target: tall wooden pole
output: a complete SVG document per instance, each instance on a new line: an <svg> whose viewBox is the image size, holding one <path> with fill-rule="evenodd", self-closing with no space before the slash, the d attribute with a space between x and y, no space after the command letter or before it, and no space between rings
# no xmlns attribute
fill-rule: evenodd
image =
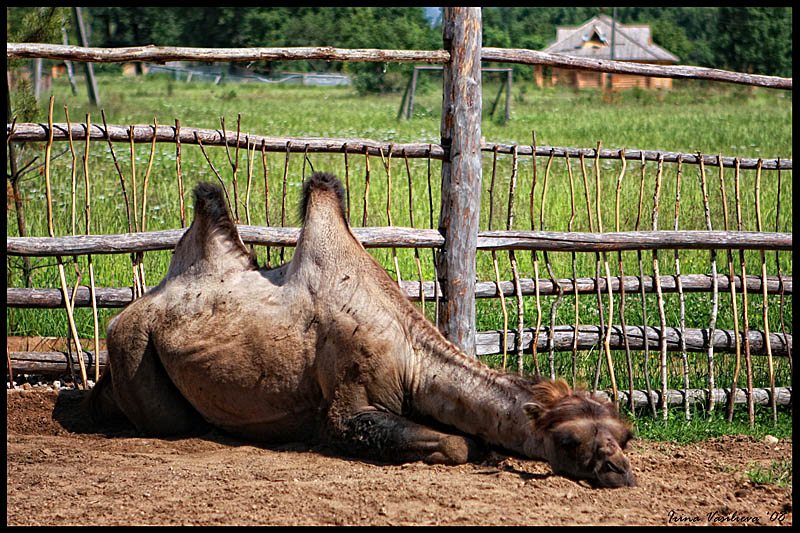
<svg viewBox="0 0 800 533"><path fill-rule="evenodd" d="M481 9L474 7L445 7L443 15L443 33L444 49L450 51L450 61L445 63L443 73L443 107L441 123L441 144L448 155L442 162L442 185L439 229L445 240L438 257L438 278L444 294L439 309L439 326L446 337L472 357L476 357L475 289L476 269L476 251L480 206L482 173L481 160L481 123L482 101L481 70Z"/></svg>
<svg viewBox="0 0 800 533"><path fill-rule="evenodd" d="M90 103L95 106L100 106L100 99L97 85L93 70L93 66L92 63L87 61L84 65L87 81L88 92ZM73 7L82 46L89 47L88 37L83 18L81 7Z"/></svg>

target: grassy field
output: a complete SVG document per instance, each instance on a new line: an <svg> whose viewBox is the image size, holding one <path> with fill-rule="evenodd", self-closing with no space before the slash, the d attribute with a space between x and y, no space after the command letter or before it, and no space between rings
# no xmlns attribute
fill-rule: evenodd
<svg viewBox="0 0 800 533"><path fill-rule="evenodd" d="M495 117L484 116L482 135L490 142L530 145L534 129L537 145L586 148L641 149L770 158L792 158L792 92L677 81L673 92L627 91L607 102L599 92L543 89L521 81L515 83L509 125L502 124L502 100ZM354 89L175 82L167 78L127 78L105 75L98 78L102 103L109 124L173 124L177 117L183 127L219 128L223 116L227 131L236 130L237 115L241 114L241 131L270 136L353 137L399 142L439 143L441 95L436 82L417 94L413 119L396 120L401 95L358 96ZM574 208L573 231L590 230L580 162L571 158L575 192L571 192L564 159L555 159L549 172L546 196L542 198L547 157L537 157L537 184L530 212L533 165L530 156L519 158L514 229L528 229L542 217L545 229L566 231ZM128 224L118 176L106 142L92 142L89 161L92 199L92 234L126 232ZM147 197L147 230L180 228L174 144L157 144ZM630 160L623 177L619 203L619 230L652 229L656 162L647 162L640 213L641 164ZM760 194L764 231L792 232L792 171L782 171L780 197L776 171L763 171ZM411 209L416 227L438 226L440 163L429 162L433 212L429 209L428 160L409 160L414 201ZM615 189L622 162L602 159L600 191L595 190L594 160L585 161L594 230L599 204L604 231L615 230ZM71 156L67 142L55 145L52 172L55 234L71 234ZM350 176L351 222L360 227L364 213L365 156L349 156L347 170L342 155L311 154L312 168ZM68 329L64 311L7 310L7 335L65 336ZM679 229L706 230L698 166L682 165ZM44 175L38 171L27 174L21 183L28 235L47 235ZM379 156L370 158L367 225L387 226L387 174ZM101 122L99 110L87 107L85 93L73 97L65 78L54 80L55 122L63 122L66 104L73 123L83 122L89 112L93 123ZM392 224L410 226L408 180L403 159L392 160ZM94 262L98 286L129 286L131 282L129 256L96 256ZM495 179L493 229L505 229L512 156L498 157ZM217 181L198 147L182 145L182 168L187 192L198 181ZM658 228L673 229L675 221L676 166L665 164L659 204ZM271 225L280 225L284 153L267 154ZM302 155L290 157L285 217L287 226L299 225L296 209L304 167ZM255 155L249 210L252 224L266 224L263 171L259 154ZM741 211L744 230L756 230L755 171L741 172ZM686 327L709 327L711 294L686 294ZM717 167L706 168L712 228L725 229ZM503 327L499 300L488 299L477 301L479 331ZM680 251L680 273L711 273L709 251ZM167 270L169 251L145 254L147 284L155 285ZM84 233L83 142L77 144L77 233ZM52 259L39 259L33 278L34 287L60 287ZM493 161L489 152L484 155L481 229L487 229ZM707 386L706 354L689 354L691 387ZM592 382L599 350L579 352L577 380ZM793 274L791 253L766 254L768 274ZM138 144L134 156L140 210L141 184L150 155L150 144ZM600 323L596 297L582 295L579 308L581 324ZM230 185L233 172L224 148L207 148L213 164ZM549 256L555 277L572 278L571 254L552 252ZM728 386L735 356L716 353L717 386ZM413 250L397 250L402 279L417 279ZM730 293L721 293L717 328L733 329ZM678 295L665 295L666 325L676 327L681 323ZM724 172L731 229L736 229L733 169ZM131 189L131 151L126 143L116 143L115 152ZM596 263L594 254L577 254L577 277L594 277ZM749 295L750 328L763 328L761 295ZM626 319L629 325L643 323L639 295L627 296ZM570 294L557 309L556 324L574 323L574 302ZM20 258L7 259L8 286L23 286ZM682 387L681 355L670 353L670 387ZM478 278L494 280L491 253L478 253ZM92 337L91 309L77 310L80 336ZM675 274L675 258L671 250L659 252L660 274ZM237 177L241 200L248 173L247 153L241 149ZM761 274L761 254L752 250L744 253L748 274ZM557 355L557 374L571 381L571 352ZM624 352L614 352L618 383L623 388L628 381ZM765 357L754 356L756 386L768 385ZM624 252L621 257L626 276L638 274L637 252ZM533 266L530 252L517 252L521 277L532 278ZM777 296L769 298L769 327L779 329L781 314ZM776 368L778 385L791 384L788 361L779 357ZM644 388L643 353L634 352L636 388ZM534 297L524 298L526 328L537 322ZM502 280L513 279L507 251L497 253ZM655 294L647 297L648 325L659 326ZM392 250L373 250L374 255L394 275ZM421 251L424 279L434 278L430 250ZM490 82L484 86L484 109L489 109L499 87ZM782 317L788 332L792 331L792 299L787 296ZM26 146L24 161L44 154L43 144ZM650 377L657 388L658 353L650 352ZM553 297L542 297L543 325L548 325ZM8 235L18 235L13 209L7 211ZM101 336L116 310L101 310ZM717 270L728 274L727 254L717 253ZM507 299L511 328L516 326L516 301ZM652 275L652 253L643 253L644 275ZM608 255L612 275L618 275L618 254ZM547 354L539 354L539 368L547 369ZM611 386L606 371L601 374L600 387ZM614 324L619 324L619 299L615 298ZM266 263L266 249L257 249L260 263ZM69 285L75 282L74 268L68 264ZM187 193L187 218L191 221L191 196ZM86 257L78 257L78 267L86 271ZM487 362L497 366L500 356L490 356ZM738 275L739 256L734 252L733 261ZM542 262L539 277L549 277ZM240 216L245 223L244 204L240 204ZM528 355L525 370L534 368ZM36 120L47 121L44 111Z"/></svg>

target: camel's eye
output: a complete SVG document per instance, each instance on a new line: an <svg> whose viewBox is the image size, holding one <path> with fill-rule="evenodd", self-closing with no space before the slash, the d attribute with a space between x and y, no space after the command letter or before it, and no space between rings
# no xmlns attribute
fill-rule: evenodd
<svg viewBox="0 0 800 533"><path fill-rule="evenodd" d="M579 445L579 441L572 433L566 432L560 432L555 434L555 440L558 446L563 449L568 450L573 450Z"/></svg>

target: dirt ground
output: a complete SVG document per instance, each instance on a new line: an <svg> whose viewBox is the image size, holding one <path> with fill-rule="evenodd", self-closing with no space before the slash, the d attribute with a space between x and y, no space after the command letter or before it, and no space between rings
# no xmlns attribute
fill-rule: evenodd
<svg viewBox="0 0 800 533"><path fill-rule="evenodd" d="M769 443L745 437L723 437L683 447L664 442L633 441L629 453L640 486L634 488L597 489L551 474L548 464L497 455L482 463L448 467L422 464L383 465L335 456L329 449L298 444L266 447L213 432L200 437L168 440L139 437L131 427L95 428L80 406L85 393L76 390L48 391L7 391L7 525L154 525L159 524L240 525L470 525L663 524L676 523L746 524L756 520L761 524L792 524L792 488L754 485L743 474L755 464L768 465L774 460L792 461L792 439Z"/></svg>

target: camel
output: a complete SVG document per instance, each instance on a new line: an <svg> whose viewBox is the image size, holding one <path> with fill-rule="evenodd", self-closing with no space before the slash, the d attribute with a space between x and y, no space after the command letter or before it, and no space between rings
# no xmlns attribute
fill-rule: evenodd
<svg viewBox="0 0 800 533"><path fill-rule="evenodd" d="M210 425L241 438L265 442L321 442L347 456L388 463L414 462L458 464L480 460L490 448L549 463L555 473L599 487L635 486L636 482L624 450L633 433L612 403L558 381L525 378L492 369L456 348L408 299L395 282L354 236L345 217L343 186L334 175L317 172L304 182L300 210L303 225L292 260L275 269L260 269L240 238L218 185L200 184L194 189L194 220L177 245L166 275L160 284L121 311L107 326L109 367L87 400L94 419L123 414L140 432L155 436L187 434Z"/></svg>

